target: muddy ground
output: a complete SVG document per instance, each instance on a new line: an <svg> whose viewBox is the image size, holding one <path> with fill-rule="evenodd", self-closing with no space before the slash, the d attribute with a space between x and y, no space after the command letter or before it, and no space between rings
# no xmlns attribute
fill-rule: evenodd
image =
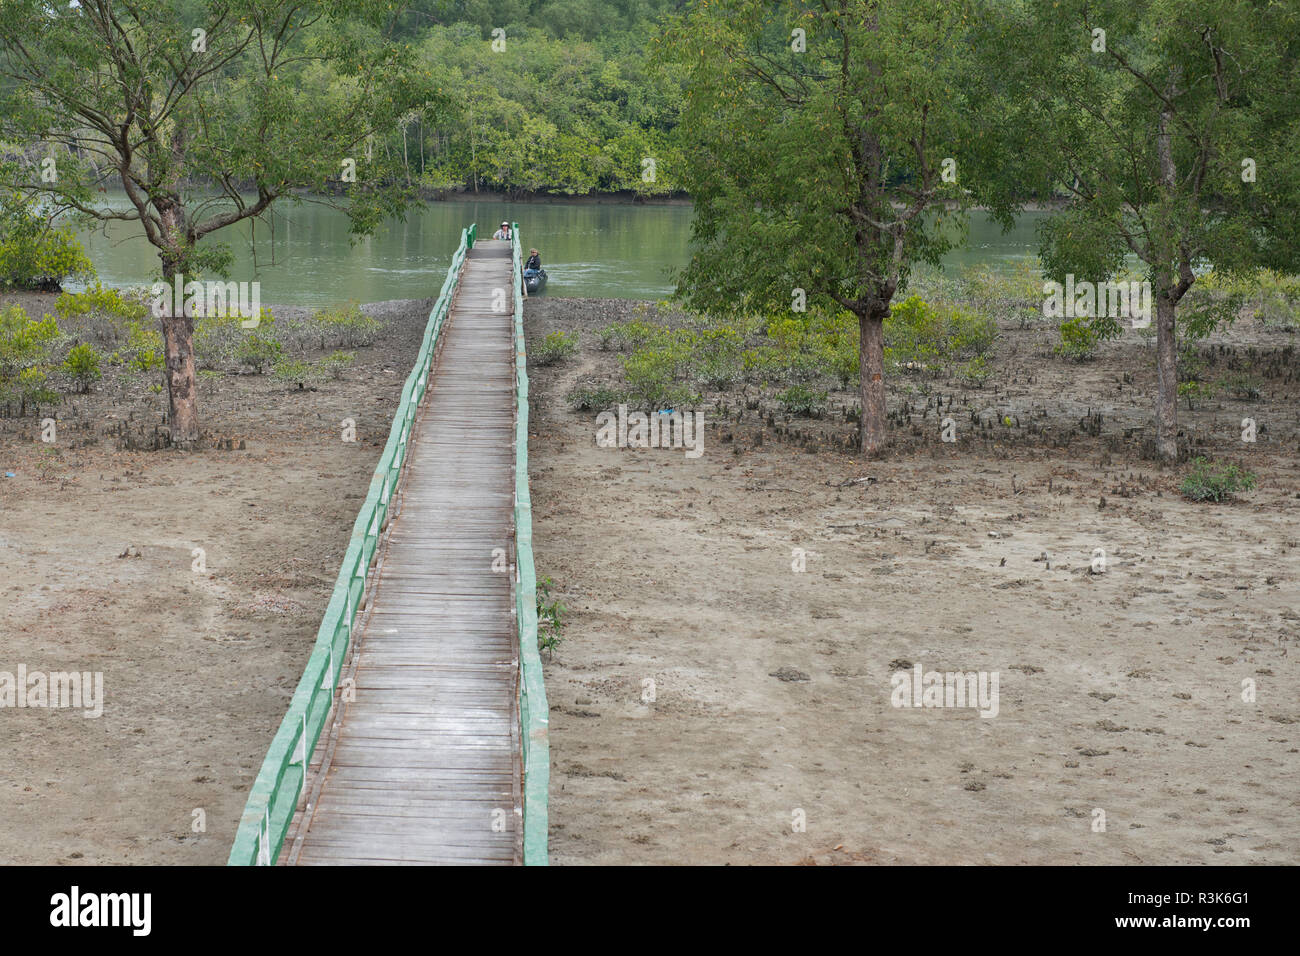
<svg viewBox="0 0 1300 956"><path fill-rule="evenodd" d="M1163 470L1145 458L1154 383L1151 345L1132 334L1083 366L1051 355L1052 330L1004 323L987 389L905 375L890 384L896 453L885 461L863 461L834 447L853 435L841 412L851 396L833 393L824 420L790 419L761 394L706 395L705 453L693 461L680 450L596 448L595 412L573 412L564 397L574 384L614 380L618 353L598 351L593 330L631 313L627 303L532 299L526 306L531 339L558 328L583 333L580 356L534 372L531 465L537 563L570 610L562 641L546 668L551 708L553 863L943 863L1218 864L1299 863L1300 713L1294 645L1300 629L1300 476L1294 338L1241 324L1211 343L1212 375L1244 370L1263 378L1260 401L1217 400L1180 413L1196 451L1243 461L1260 476L1257 489L1228 504L1194 505L1177 492L1183 468ZM999 711L891 706L891 673L922 671L998 673ZM934 401L957 423L957 443L941 443ZM1253 446L1240 441L1240 419L1256 418L1261 434ZM794 548L805 549L805 572L794 572ZM1092 573L1097 548L1104 549L1104 573Z"/></svg>
<svg viewBox="0 0 1300 956"><path fill-rule="evenodd" d="M1295 863L1300 705L1291 650L1300 622L1296 379L1287 336L1239 327L1217 341L1222 367L1251 365L1264 381L1259 402L1215 401L1182 416L1201 450L1247 462L1260 486L1231 504L1193 505L1177 495L1178 474L1141 458L1154 376L1146 344L1122 341L1082 367L1051 356L1049 332L1004 326L989 388L905 377L891 383L895 456L867 463L844 451L846 395L834 393L825 419L788 419L761 393L706 396L705 453L596 448L594 413L571 411L564 397L575 382L613 378L618 354L598 351L591 330L632 315L631 302L533 299L526 304L530 341L553 329L584 330L582 353L534 373L531 456L537 563L569 608L563 640L546 666L551 705L553 863L835 863L840 862ZM1 420L0 497L0 669L102 671L106 702L98 720L64 709L1 711L0 861L12 863L223 863L251 782L302 670L431 302L367 305L390 320L386 333L341 380L298 392L251 374L204 377L200 398L210 437L236 450L124 451L121 442L147 439L164 406L145 378L111 382L61 405L55 446L40 442L40 415ZM925 670L998 672L999 711L892 708L890 674L918 664ZM941 444L933 404L941 398L960 440ZM1247 414L1260 422L1260 442L1243 446L1234 423ZM341 442L340 420L355 418L358 443ZM1089 574L1095 548L1106 550L1105 574ZM793 548L806 549L806 571L792 571Z"/></svg>
<svg viewBox="0 0 1300 956"><path fill-rule="evenodd" d="M163 415L166 397L148 391L158 375L110 376L88 395L24 418L0 419L0 476L0 528L0 670L103 672L103 716L89 720L73 709L0 709L0 763L7 769L0 790L0 863L225 864L247 793L301 674L433 302L407 301L366 305L367 313L388 319L385 336L358 356L343 379L300 392L258 375L201 376L199 405L208 438L236 450L123 451L120 443L146 441ZM36 315L52 309L52 297L10 296ZM40 417L57 417L56 442L42 443ZM340 422L347 417L356 422L356 443L343 442ZM270 306L278 319L294 311Z"/></svg>

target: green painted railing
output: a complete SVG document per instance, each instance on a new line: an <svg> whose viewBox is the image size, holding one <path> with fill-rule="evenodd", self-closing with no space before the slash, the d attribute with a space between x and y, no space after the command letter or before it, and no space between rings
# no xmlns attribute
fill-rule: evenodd
<svg viewBox="0 0 1300 956"><path fill-rule="evenodd" d="M520 721L523 770L523 865L548 865L549 716L538 644L538 624L536 600L536 575L532 549L531 503L528 474L528 381L523 320L521 249L518 224L512 223L512 261L514 288L514 329L516 384L516 471L515 480L516 594L520 649Z"/></svg>
<svg viewBox="0 0 1300 956"><path fill-rule="evenodd" d="M429 319L414 366L405 383L389 436L356 521L338 578L318 632L316 642L286 713L251 789L228 860L228 865L270 865L276 862L304 788L306 773L331 708L359 609L367 589L367 577L401 474L416 413L427 388L431 363L467 251L474 241L474 225L462 231L460 243Z"/></svg>

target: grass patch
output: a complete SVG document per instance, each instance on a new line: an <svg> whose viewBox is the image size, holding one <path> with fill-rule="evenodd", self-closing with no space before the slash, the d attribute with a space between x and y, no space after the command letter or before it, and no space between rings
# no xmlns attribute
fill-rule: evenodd
<svg viewBox="0 0 1300 956"><path fill-rule="evenodd" d="M1257 476L1233 463L1213 461L1199 456L1191 462L1190 469L1180 485L1181 493L1192 501L1224 501L1235 493L1253 490L1257 481Z"/></svg>

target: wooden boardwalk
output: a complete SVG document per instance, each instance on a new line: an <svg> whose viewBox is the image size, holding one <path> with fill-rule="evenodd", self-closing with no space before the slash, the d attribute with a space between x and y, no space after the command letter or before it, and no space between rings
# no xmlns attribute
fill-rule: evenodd
<svg viewBox="0 0 1300 956"><path fill-rule="evenodd" d="M514 430L513 278L509 242L480 240L468 254L415 430L398 504L379 563L375 588L352 660L355 701L338 705L328 743L322 738L308 783L306 807L297 813L280 860L288 864L516 864L521 861L517 635L510 574L492 572L494 548L513 556Z"/></svg>

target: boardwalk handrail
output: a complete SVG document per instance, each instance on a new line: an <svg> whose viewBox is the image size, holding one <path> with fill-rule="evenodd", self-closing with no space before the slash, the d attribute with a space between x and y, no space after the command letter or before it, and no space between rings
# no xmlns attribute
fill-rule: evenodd
<svg viewBox="0 0 1300 956"><path fill-rule="evenodd" d="M430 314L413 369L405 382L387 443L377 465L365 500L358 514L331 599L326 608L312 652L283 719L251 789L228 860L228 865L270 865L276 862L304 788L308 769L331 707L357 615L367 588L367 575L401 475L415 416L427 388L432 361L467 250L473 242L475 225L464 230L436 302Z"/></svg>
<svg viewBox="0 0 1300 956"><path fill-rule="evenodd" d="M536 576L532 548L531 502L528 475L528 381L523 321L521 253L518 224L512 223L512 274L514 286L514 331L516 387L516 435L515 516L517 585L516 594L520 652L519 712L523 773L523 865L548 865L549 716L538 644L538 623L536 601Z"/></svg>

